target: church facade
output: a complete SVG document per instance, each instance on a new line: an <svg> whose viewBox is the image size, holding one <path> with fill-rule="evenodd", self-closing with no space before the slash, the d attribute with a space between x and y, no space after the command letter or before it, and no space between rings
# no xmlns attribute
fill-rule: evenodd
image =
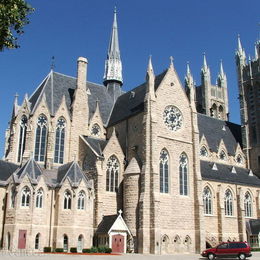
<svg viewBox="0 0 260 260"><path fill-rule="evenodd" d="M114 252L134 252L159 254L187 252L197 252L226 240L247 240L254 246L259 247L260 192L259 155L259 95L260 41L256 46L256 58L247 65L240 41L236 55L239 79L242 126L229 122L227 82L222 63L216 85L212 85L210 72L205 55L201 74L202 84L196 87L189 66L183 87L171 59L168 69L158 75L154 74L151 58L148 63L145 82L128 92L122 90L123 80L118 37L117 16L115 12L108 54L106 59L103 85L87 81L88 59L80 57L77 62L77 78L51 71L31 95L26 97L20 106L15 98L10 125L6 132L5 157L0 162L0 231L1 247L8 250L29 250L42 251L44 247L59 248L69 251L71 247L77 247L78 252L93 246L110 246ZM248 75L247 70L253 74L245 81L240 78ZM244 92L246 88L254 89L249 94L245 97ZM256 113L247 121L252 112ZM255 111L250 109L253 103Z"/></svg>

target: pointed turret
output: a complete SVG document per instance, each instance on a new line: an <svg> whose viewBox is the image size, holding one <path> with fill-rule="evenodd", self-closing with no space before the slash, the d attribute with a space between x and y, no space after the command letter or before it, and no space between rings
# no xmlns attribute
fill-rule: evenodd
<svg viewBox="0 0 260 260"><path fill-rule="evenodd" d="M17 114L19 109L18 100L19 95L16 93L15 95L13 107L12 117L16 117Z"/></svg>
<svg viewBox="0 0 260 260"><path fill-rule="evenodd" d="M238 35L238 45L236 53L237 60L237 64L239 63L240 66L245 66L246 64L246 55L244 49L243 50L240 38L240 35Z"/></svg>
<svg viewBox="0 0 260 260"><path fill-rule="evenodd" d="M118 35L117 16L117 12L115 7L114 14L114 19L113 23L111 36L107 55L107 58L105 62L104 83L104 84L107 88L109 93L112 97L114 101L115 102L118 96L120 96L122 92L121 89L122 84L123 86L122 68L122 64L120 56L119 42Z"/></svg>
<svg viewBox="0 0 260 260"><path fill-rule="evenodd" d="M220 70L218 76L217 83L217 87L218 85L219 89L217 89L218 95L217 95L219 100L223 99L223 104L221 105L223 108L223 112L222 114L222 109L220 109L219 116L219 118L225 120L229 120L229 104L227 86L227 78L223 68L223 63L221 59L220 64Z"/></svg>
<svg viewBox="0 0 260 260"><path fill-rule="evenodd" d="M152 64L151 55L149 58L147 70L146 77L147 86L146 90L147 96L148 96L152 99L155 99L154 85L155 77L153 68Z"/></svg>
<svg viewBox="0 0 260 260"><path fill-rule="evenodd" d="M186 91L191 88L194 84L193 76L192 76L189 64L189 62L187 62L187 70L185 78L185 85Z"/></svg>

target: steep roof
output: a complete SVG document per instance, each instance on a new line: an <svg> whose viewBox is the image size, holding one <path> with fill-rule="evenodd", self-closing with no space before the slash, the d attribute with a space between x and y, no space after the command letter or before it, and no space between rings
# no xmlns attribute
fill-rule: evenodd
<svg viewBox="0 0 260 260"><path fill-rule="evenodd" d="M76 78L68 76L55 72L51 71L49 75L47 76L36 90L29 99L29 101L31 104L31 109L32 113L37 107L44 94L46 97L46 101L51 114L55 114L59 107L62 101L63 95L65 97L66 104L69 110L72 103L73 97L74 92L76 88ZM90 113L89 116L91 118L95 111L96 105L96 100L99 100L99 106L102 119L104 124L106 123L110 114L113 104L113 102L105 87L101 85L89 82L87 82L86 88L88 88L91 94L88 96L89 110Z"/></svg>
<svg viewBox="0 0 260 260"><path fill-rule="evenodd" d="M111 126L125 119L135 115L144 111L144 102L146 91L146 82L131 90L127 92L119 97L118 98L113 108L110 119L108 125L109 126ZM158 88L167 72L167 70L164 71L164 72L160 74L155 77L155 91Z"/></svg>
<svg viewBox="0 0 260 260"><path fill-rule="evenodd" d="M116 220L118 216L118 215L114 214L116 215L113 215L103 216L103 218L97 229L96 233L99 234L104 234L108 233L108 232Z"/></svg>
<svg viewBox="0 0 260 260"><path fill-rule="evenodd" d="M92 137L87 136L83 136L84 139L91 149L97 154L99 155L97 156L103 157L103 150L108 142L108 140L99 139Z"/></svg>
<svg viewBox="0 0 260 260"><path fill-rule="evenodd" d="M253 175L249 175L249 170L245 168L244 168L217 163L214 164L216 165L218 170L212 170L213 162L205 161L201 160L200 162L202 179L227 183L231 183L235 184L244 185L255 186L260 187L260 180L257 176ZM236 172L232 172L232 168L234 168Z"/></svg>
<svg viewBox="0 0 260 260"><path fill-rule="evenodd" d="M235 155L236 148L238 143L242 144L241 143L241 133L240 126L236 124L220 120L201 114L198 113L198 123L200 138L201 139L203 135L204 135L207 140L210 149L215 152L218 152L218 147L221 139L223 139L225 145L229 154L231 155Z"/></svg>
<svg viewBox="0 0 260 260"><path fill-rule="evenodd" d="M78 186L83 179L89 187L91 187L87 178L82 171L79 166L75 161L68 163L63 165L58 168L57 180L57 184L61 185L67 177L71 183L72 186Z"/></svg>
<svg viewBox="0 0 260 260"><path fill-rule="evenodd" d="M3 160L0 160L0 184L6 181L7 181L8 178L16 171L19 166L13 163L8 162Z"/></svg>
<svg viewBox="0 0 260 260"><path fill-rule="evenodd" d="M28 175L28 176L32 182L37 183L38 178L42 175L42 171L40 167L33 158L32 158L28 160L21 168L17 170L14 174L15 181L20 182L22 178L26 175Z"/></svg>

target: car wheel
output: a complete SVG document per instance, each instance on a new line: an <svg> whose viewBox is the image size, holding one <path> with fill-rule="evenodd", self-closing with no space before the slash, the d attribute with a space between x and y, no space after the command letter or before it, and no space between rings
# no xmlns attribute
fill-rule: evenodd
<svg viewBox="0 0 260 260"><path fill-rule="evenodd" d="M241 260L245 260L246 259L246 255L244 253L240 253L242 254L239 254L238 258Z"/></svg>
<svg viewBox="0 0 260 260"><path fill-rule="evenodd" d="M209 253L208 255L208 259L210 260L214 260L215 259L215 255L213 253Z"/></svg>

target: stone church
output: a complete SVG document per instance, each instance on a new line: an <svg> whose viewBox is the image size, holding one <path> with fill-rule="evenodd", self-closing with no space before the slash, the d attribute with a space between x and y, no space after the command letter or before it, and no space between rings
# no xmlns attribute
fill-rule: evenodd
<svg viewBox="0 0 260 260"><path fill-rule="evenodd" d="M260 42L256 42L256 57L248 62L239 38L236 59L242 126L229 122L227 79L221 62L216 85L212 85L210 71L205 55L201 72L201 86L195 84L188 64L184 87L171 60L167 70L158 75L154 74L151 57L148 62L145 82L127 92L122 91L123 79L118 36L117 15L115 10L110 43L106 60L103 85L87 81L88 59L80 57L77 62L77 78L51 71L30 96L26 95L21 105L15 98L10 124L6 132L5 154L0 163L0 247L7 250L28 250L43 251L43 247L61 248L68 252L71 247L77 247L78 252L93 246L110 246L114 252L133 252L159 254L182 252L199 252L222 241L233 240L248 240L252 246L259 247L260 217L260 71Z"/></svg>

